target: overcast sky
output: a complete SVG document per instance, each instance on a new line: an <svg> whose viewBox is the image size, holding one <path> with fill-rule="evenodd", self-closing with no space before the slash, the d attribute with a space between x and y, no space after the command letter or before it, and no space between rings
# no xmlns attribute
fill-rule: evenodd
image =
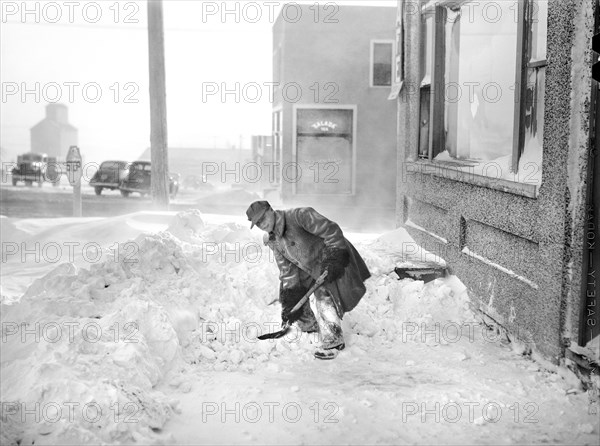
<svg viewBox="0 0 600 446"><path fill-rule="evenodd" d="M115 158L130 160L137 158L149 145L148 57L145 2L86 1L24 2L29 12L25 13L22 1L3 1L0 37L1 58L0 73L2 84L1 119L1 143L4 161L12 161L16 154L30 150L29 129L43 118L47 101L61 102L69 106L69 122L79 129L79 146L88 161ZM179 1L165 0L164 5L165 44L169 147L203 147L239 145L241 134L246 147L252 134L271 134L271 107L268 83L272 81L272 24L283 3L275 1L243 2L228 1L226 5L233 12L223 17L223 2ZM219 93L203 98L202 91L216 86L220 89L224 84L229 89L240 83L240 91L252 83L260 84L262 98L256 100L256 89L247 89L247 98L242 94L238 103L234 95L227 95L224 102ZM338 2L334 4L361 4L395 6L397 0Z"/></svg>

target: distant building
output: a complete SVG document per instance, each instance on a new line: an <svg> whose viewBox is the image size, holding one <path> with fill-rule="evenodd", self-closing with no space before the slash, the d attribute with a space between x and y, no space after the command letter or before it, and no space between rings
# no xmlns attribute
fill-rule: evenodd
<svg viewBox="0 0 600 446"><path fill-rule="evenodd" d="M30 129L31 141L31 151L45 153L50 157L55 157L60 160L64 160L71 145L78 145L78 131L75 127L68 123L68 110L66 105L56 103L46 105L46 117L41 121Z"/></svg>
<svg viewBox="0 0 600 446"><path fill-rule="evenodd" d="M334 208L353 209L371 221L387 213L393 223L395 199L396 145L396 101L387 100L390 93L394 48L396 9L392 7L370 7L327 4L318 8L314 5L296 5L297 17L292 17L283 9L273 26L273 67L274 87L272 153L264 156L281 166L271 186L277 188L285 205L307 204L321 209Z"/></svg>

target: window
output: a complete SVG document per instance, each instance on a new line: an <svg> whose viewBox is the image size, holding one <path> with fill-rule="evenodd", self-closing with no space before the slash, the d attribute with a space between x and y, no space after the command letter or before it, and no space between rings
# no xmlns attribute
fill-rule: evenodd
<svg viewBox="0 0 600 446"><path fill-rule="evenodd" d="M393 40L385 41L371 41L371 76L370 83L371 87L390 87L392 83L393 47Z"/></svg>
<svg viewBox="0 0 600 446"><path fill-rule="evenodd" d="M421 46L420 125L419 158L431 160L456 169L507 180L540 184L541 173L546 55L547 0L520 0L516 2L476 1L453 1L427 2L421 8Z"/></svg>

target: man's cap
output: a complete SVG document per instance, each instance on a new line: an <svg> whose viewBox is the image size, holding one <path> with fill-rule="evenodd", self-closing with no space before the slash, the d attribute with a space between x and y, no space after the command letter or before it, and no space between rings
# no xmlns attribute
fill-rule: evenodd
<svg viewBox="0 0 600 446"><path fill-rule="evenodd" d="M247 209L246 213L248 217L248 220L252 222L251 230L260 218L264 215L267 210L272 209L268 201L263 200L261 201L256 201L250 204L249 208Z"/></svg>

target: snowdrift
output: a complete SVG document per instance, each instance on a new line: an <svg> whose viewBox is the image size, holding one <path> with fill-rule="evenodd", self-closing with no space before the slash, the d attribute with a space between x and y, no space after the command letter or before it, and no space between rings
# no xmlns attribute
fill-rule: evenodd
<svg viewBox="0 0 600 446"><path fill-rule="evenodd" d="M183 411L176 396L191 392L193 375L182 373L192 368L210 373L253 374L266 367L277 371L277 360L289 356L300 363L314 361L312 351L319 341L316 335L293 331L282 339L259 342L256 336L279 328L279 304L268 305L277 299L278 273L274 258L262 242L262 233L236 223L207 224L199 211L189 211L170 216L166 230L142 233L103 253L103 260L86 268L66 261L32 283L18 303L2 305L2 444L175 443L178 439L167 423ZM441 324L458 333L475 324L465 288L454 276L427 283L407 279L399 281L392 268L401 260L407 263L424 258L428 254L411 249L411 256L399 260L399 247L412 242L404 230L396 230L372 242L355 243L374 276L366 282L367 294L356 309L343 318L347 348L343 355L362 359L374 348L391 348L401 340L404 348L419 344L435 348L449 341L435 336L423 336L423 332ZM471 354L464 349L446 353L445 359L468 360ZM109 220L105 227L97 221L94 229L108 237ZM414 359L406 362L406 366L414 365Z"/></svg>
<svg viewBox="0 0 600 446"><path fill-rule="evenodd" d="M256 337L279 326L278 305L266 306L277 298L278 280L277 269L269 250L263 246L261 235L237 224L206 225L197 210L175 215L167 231L141 234L131 242L120 244L118 251L106 252L104 260L83 269L71 263L62 263L31 285L18 303L3 306L2 392L5 403L2 442L42 443L155 442L169 417L178 410L177 403L154 388L180 363L192 363L217 370L251 370L274 355L294 349L308 360L318 339L296 331L279 342L257 342ZM348 333L350 349L366 348L362 340L375 335L390 339L398 336L399 322L416 315L419 321L430 321L443 315L421 311L422 281L404 286L390 275L380 275L372 280L361 312L350 313L344 320ZM389 260L380 254L366 253L370 269L389 268ZM451 289L444 285L437 288L432 298L457 299ZM458 320L468 317L465 296L461 295L462 302L452 316ZM103 231L96 222L95 231Z"/></svg>

